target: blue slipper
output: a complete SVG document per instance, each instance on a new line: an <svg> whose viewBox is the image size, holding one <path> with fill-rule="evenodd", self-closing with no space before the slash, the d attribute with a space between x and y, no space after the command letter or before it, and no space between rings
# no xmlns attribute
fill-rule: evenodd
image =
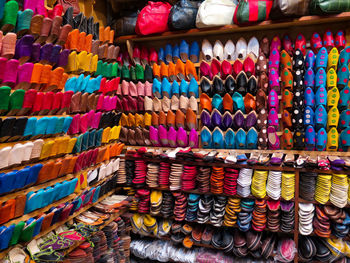
<svg viewBox="0 0 350 263"><path fill-rule="evenodd" d="M350 88L347 86L341 90L340 93L340 97L338 102L338 106L339 110L344 110L348 108L350 101Z"/></svg>
<svg viewBox="0 0 350 263"><path fill-rule="evenodd" d="M65 120L65 117L60 117L56 123L55 129L53 133L53 134L57 134L62 133L63 128Z"/></svg>
<svg viewBox="0 0 350 263"><path fill-rule="evenodd" d="M316 137L316 150L319 151L324 151L326 149L327 141L327 133L325 129L326 128L320 128L322 129L318 130Z"/></svg>
<svg viewBox="0 0 350 263"><path fill-rule="evenodd" d="M236 92L232 95L233 105L234 111L236 111L241 110L243 114L244 112L245 114L245 109L243 96L240 93Z"/></svg>
<svg viewBox="0 0 350 263"><path fill-rule="evenodd" d="M62 131L59 132L61 133L67 133L68 130L72 122L73 118L70 116L66 117L65 116L64 121Z"/></svg>
<svg viewBox="0 0 350 263"><path fill-rule="evenodd" d="M314 120L315 114L313 110L310 106L306 106L304 113L304 116L303 121L306 126L310 125L314 125Z"/></svg>
<svg viewBox="0 0 350 263"><path fill-rule="evenodd" d="M18 187L18 188L22 188L26 185L26 181L27 181L30 174L30 169L29 167L25 167L17 172L16 176L16 180L15 185L19 186Z"/></svg>
<svg viewBox="0 0 350 263"><path fill-rule="evenodd" d="M163 48L160 48L158 52L158 61L159 63L163 62L166 63L165 56L165 52Z"/></svg>
<svg viewBox="0 0 350 263"><path fill-rule="evenodd" d="M343 130L347 128L348 127L350 127L350 109L349 109L342 111L342 113L340 114L339 123L339 129Z"/></svg>
<svg viewBox="0 0 350 263"><path fill-rule="evenodd" d="M53 208L52 212L54 212L54 215L51 222L51 226L58 222L59 222L60 217L62 212L64 208L65 207L61 207L59 208Z"/></svg>
<svg viewBox="0 0 350 263"><path fill-rule="evenodd" d="M83 75L85 74L80 74L78 78L77 77L76 86L76 92L82 92L82 85L84 81L85 76Z"/></svg>
<svg viewBox="0 0 350 263"><path fill-rule="evenodd" d="M222 131L221 131L219 127L215 127L213 132L212 133L213 148L218 149L223 149L224 147L224 135Z"/></svg>
<svg viewBox="0 0 350 263"><path fill-rule="evenodd" d="M34 192L32 191L27 194L26 198L26 202L25 207L24 214L27 214L41 207L42 202L43 204L43 199L44 193L43 189L38 190L40 191Z"/></svg>
<svg viewBox="0 0 350 263"><path fill-rule="evenodd" d="M317 88L322 87L326 88L326 84L327 76L326 72L324 68L320 68L316 73L315 80L315 89L319 89Z"/></svg>
<svg viewBox="0 0 350 263"><path fill-rule="evenodd" d="M28 168L30 168L29 174L28 176L25 184L28 185L34 184L37 180L39 173L43 166L43 164L39 163L40 164L36 164L30 167L28 165Z"/></svg>
<svg viewBox="0 0 350 263"><path fill-rule="evenodd" d="M33 234L33 237L37 236L40 233L41 229L42 223L44 219L44 216L39 217L37 220L36 218L36 223Z"/></svg>
<svg viewBox="0 0 350 263"><path fill-rule="evenodd" d="M48 124L45 134L55 134L55 129L58 122L58 120L59 118L55 116L50 118L49 117Z"/></svg>
<svg viewBox="0 0 350 263"><path fill-rule="evenodd" d="M253 127L251 128L250 128L247 134L246 139L246 143L247 149L257 149L258 134L255 128Z"/></svg>
<svg viewBox="0 0 350 263"><path fill-rule="evenodd" d="M347 65L342 65L339 69L338 67L337 76L337 86L340 90L348 86L349 78L350 72L349 74L349 69Z"/></svg>
<svg viewBox="0 0 350 263"><path fill-rule="evenodd" d="M177 81L174 81L172 84L171 88L171 92L173 96L175 95L177 97L181 96L180 95L180 87Z"/></svg>
<svg viewBox="0 0 350 263"><path fill-rule="evenodd" d="M339 57L338 64L338 68L340 68L344 65L348 66L350 62L350 46L347 47L340 52Z"/></svg>
<svg viewBox="0 0 350 263"><path fill-rule="evenodd" d="M339 144L340 144L342 149L347 149L350 145L350 127L348 127L342 131L339 138Z"/></svg>
<svg viewBox="0 0 350 263"><path fill-rule="evenodd" d="M185 61L187 61L189 57L190 49L189 45L185 40L181 40L179 48L179 52L181 60L185 63L187 62Z"/></svg>
<svg viewBox="0 0 350 263"><path fill-rule="evenodd" d="M304 78L304 84L306 88L310 87L310 88L314 89L315 83L315 75L313 69L314 68L309 68L305 71Z"/></svg>
<svg viewBox="0 0 350 263"><path fill-rule="evenodd" d="M30 118L29 118L26 124L26 125L23 135L24 137L31 136L32 136L36 128L37 119L36 117L32 117Z"/></svg>
<svg viewBox="0 0 350 263"><path fill-rule="evenodd" d="M173 47L172 52L172 58L174 63L176 63L177 59L180 59L180 50L178 45L176 43Z"/></svg>
<svg viewBox="0 0 350 263"><path fill-rule="evenodd" d="M245 131L241 128L236 132L235 141L236 150L237 149L245 149L246 147L246 135Z"/></svg>
<svg viewBox="0 0 350 263"><path fill-rule="evenodd" d="M188 97L189 88L187 82L183 79L180 84L180 95L182 95L186 97Z"/></svg>
<svg viewBox="0 0 350 263"><path fill-rule="evenodd" d="M304 100L305 106L311 106L309 107L313 108L315 104L315 95L313 89L311 87L307 87L304 93L304 97L305 101Z"/></svg>
<svg viewBox="0 0 350 263"><path fill-rule="evenodd" d="M92 203L96 203L98 200L100 194L101 186L98 186L95 191L92 199Z"/></svg>
<svg viewBox="0 0 350 263"><path fill-rule="evenodd" d="M318 130L322 128L326 128L327 122L327 112L324 106L322 105L320 105L316 108L315 113L315 126L316 130Z"/></svg>
<svg viewBox="0 0 350 263"><path fill-rule="evenodd" d="M44 193L45 197L43 199L42 207L45 207L49 205L55 201L56 191L57 190L53 187L48 187L44 189Z"/></svg>
<svg viewBox="0 0 350 263"><path fill-rule="evenodd" d="M12 177L13 178L15 179L11 182L13 183L11 184L13 189L19 189L22 184L21 180L18 178L17 173L18 175L18 170L13 170L10 172L8 172L8 176Z"/></svg>
<svg viewBox="0 0 350 263"><path fill-rule="evenodd" d="M18 11L17 18L16 28L15 30L17 34L22 35L23 35L29 31L31 23L31 20L34 12L30 9L26 9L22 11ZM1 10L2 1L3 2L5 2L5 0L0 0L0 19L2 19Z"/></svg>
<svg viewBox="0 0 350 263"><path fill-rule="evenodd" d="M197 63L199 60L200 50L199 45L197 41L195 41L191 43L190 50L190 59L193 63Z"/></svg>
<svg viewBox="0 0 350 263"><path fill-rule="evenodd" d="M164 96L169 98L170 99L172 95L171 92L171 85L168 80L167 78L163 78L161 85L162 98L163 96L164 98Z"/></svg>
<svg viewBox="0 0 350 263"><path fill-rule="evenodd" d="M188 93L189 97L194 96L196 98L198 98L199 97L198 84L195 78L192 78L190 81L189 85L188 86Z"/></svg>
<svg viewBox="0 0 350 263"><path fill-rule="evenodd" d="M212 136L210 131L207 127L203 127L200 134L201 138L201 142L204 149L211 149L212 147Z"/></svg>
<svg viewBox="0 0 350 263"><path fill-rule="evenodd" d="M166 44L165 49L165 59L167 63L172 62L173 60L173 50L171 44Z"/></svg>
<svg viewBox="0 0 350 263"><path fill-rule="evenodd" d="M313 126L312 125L308 125L310 126L307 126L305 136L305 142L306 150L309 151L314 151L315 147L316 139L316 134Z"/></svg>
<svg viewBox="0 0 350 263"><path fill-rule="evenodd" d="M158 79L154 78L152 88L152 92L155 97L160 98L161 98L162 90L162 85L160 81Z"/></svg>
<svg viewBox="0 0 350 263"><path fill-rule="evenodd" d="M0 19L2 19L4 15L5 6L6 0L0 0Z"/></svg>
<svg viewBox="0 0 350 263"><path fill-rule="evenodd" d="M88 148L89 136L89 132L84 132L86 133L82 134L82 140L81 151L86 151Z"/></svg>
<svg viewBox="0 0 350 263"><path fill-rule="evenodd" d="M234 149L235 147L235 135L234 131L230 128L225 132L225 148L228 149Z"/></svg>
<svg viewBox="0 0 350 263"><path fill-rule="evenodd" d="M73 154L79 153L83 150L81 150L82 146L83 135L82 134L77 137L74 137L77 139L73 148Z"/></svg>
<svg viewBox="0 0 350 263"><path fill-rule="evenodd" d="M316 58L314 52L311 50L309 50L306 55L305 60L305 68L307 69L311 69L309 68L313 69L315 65L316 61Z"/></svg>
<svg viewBox="0 0 350 263"><path fill-rule="evenodd" d="M96 130L94 129L89 132L88 148L93 148L95 145L95 138Z"/></svg>
<svg viewBox="0 0 350 263"><path fill-rule="evenodd" d="M49 122L49 118L48 117L44 117L39 119L38 120L36 124L35 129L32 135L35 136L44 135L48 126Z"/></svg>
<svg viewBox="0 0 350 263"><path fill-rule="evenodd" d="M86 92L90 93L94 93L94 92L99 90L100 89L101 79L102 81L102 76L100 75L97 77L89 80L88 84L85 90L86 90Z"/></svg>
<svg viewBox="0 0 350 263"><path fill-rule="evenodd" d="M223 107L223 101L222 97L218 94L215 94L212 99L212 104L213 108L215 108L219 111L221 111Z"/></svg>
<svg viewBox="0 0 350 263"><path fill-rule="evenodd" d="M319 107L317 106L322 105L326 107L327 103L327 91L325 87L319 87L317 90L315 97L316 107Z"/></svg>
<svg viewBox="0 0 350 263"><path fill-rule="evenodd" d="M101 146L101 143L103 130L102 128L98 130L97 130L95 134L95 147L97 147Z"/></svg>
<svg viewBox="0 0 350 263"><path fill-rule="evenodd" d="M328 58L328 53L326 48L324 47L322 47L318 52L316 56L316 63L315 65L317 70L321 68L325 69L327 68Z"/></svg>
<svg viewBox="0 0 350 263"><path fill-rule="evenodd" d="M76 87L77 81L77 77L73 77L71 78L70 78L66 81L65 86L65 91L73 91L75 93L77 92Z"/></svg>
<svg viewBox="0 0 350 263"><path fill-rule="evenodd" d="M6 193L10 192L15 189L14 186L14 185L16 178L16 173L12 171L8 173L1 173L0 176L0 194Z"/></svg>
<svg viewBox="0 0 350 263"><path fill-rule="evenodd" d="M8 248L10 240L11 240L15 226L14 224L13 224L8 227L4 226L1 226L0 229L0 250L4 250L4 249Z"/></svg>

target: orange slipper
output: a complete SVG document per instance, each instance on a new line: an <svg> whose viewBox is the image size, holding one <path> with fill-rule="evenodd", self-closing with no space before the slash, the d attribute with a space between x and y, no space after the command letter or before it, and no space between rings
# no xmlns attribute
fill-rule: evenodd
<svg viewBox="0 0 350 263"><path fill-rule="evenodd" d="M62 78L63 80L64 69L61 67L57 67L57 68L52 71L51 70L50 78L47 89L49 91L58 90L61 83Z"/></svg>
<svg viewBox="0 0 350 263"><path fill-rule="evenodd" d="M85 42L83 50L88 51L86 52L91 53L92 45L93 36L92 34L88 34L85 39Z"/></svg>
<svg viewBox="0 0 350 263"><path fill-rule="evenodd" d="M31 84L32 84L31 88L36 89L37 86L40 82L41 74L44 66L40 63L35 63L33 67L33 69L31 79Z"/></svg>
<svg viewBox="0 0 350 263"><path fill-rule="evenodd" d="M186 77L189 81L190 80L194 77L198 82L198 76L196 70L196 69L193 62L189 60L187 60L186 62L185 69L186 73Z"/></svg>
<svg viewBox="0 0 350 263"><path fill-rule="evenodd" d="M81 32L79 35L78 39L77 48L78 51L83 51L85 47L86 39L86 34L85 32Z"/></svg>
<svg viewBox="0 0 350 263"><path fill-rule="evenodd" d="M175 69L176 75L179 80L181 80L185 79L185 65L179 58L176 63Z"/></svg>
<svg viewBox="0 0 350 263"><path fill-rule="evenodd" d="M166 78L170 77L169 76L168 67L164 62L161 62L160 69L160 75L161 79Z"/></svg>
<svg viewBox="0 0 350 263"><path fill-rule="evenodd" d="M175 64L173 62L169 62L168 69L169 80L172 81L170 82L176 81L177 77L176 76L176 71Z"/></svg>
<svg viewBox="0 0 350 263"><path fill-rule="evenodd" d="M158 79L159 80L160 80L161 72L160 74L161 70L161 69L159 65L155 63L153 65L153 74L154 78Z"/></svg>

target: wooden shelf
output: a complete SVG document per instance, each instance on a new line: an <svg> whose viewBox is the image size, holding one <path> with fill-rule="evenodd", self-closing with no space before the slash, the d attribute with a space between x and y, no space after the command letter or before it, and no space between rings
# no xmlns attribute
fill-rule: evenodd
<svg viewBox="0 0 350 263"><path fill-rule="evenodd" d="M196 28L184 31L176 31L166 32L158 35L142 36L135 35L121 36L116 38L116 43L123 43L127 41L140 42L168 40L171 39L192 37L205 36L224 34L230 34L242 32L252 32L268 30L285 29L293 27L299 27L324 24L345 22L350 20L350 12L345 12L340 14L328 16L305 16L300 18L292 19L288 19L281 21L271 21L273 20L266 21L253 25L248 26L228 25L220 27L207 28L199 29Z"/></svg>

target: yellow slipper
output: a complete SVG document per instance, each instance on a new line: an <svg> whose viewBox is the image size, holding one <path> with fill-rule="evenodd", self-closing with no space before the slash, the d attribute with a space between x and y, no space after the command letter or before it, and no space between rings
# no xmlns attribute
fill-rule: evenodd
<svg viewBox="0 0 350 263"><path fill-rule="evenodd" d="M340 95L339 91L337 87L334 87L330 89L327 94L327 105L328 109L332 108L333 107L338 107L338 103L340 96Z"/></svg>
<svg viewBox="0 0 350 263"><path fill-rule="evenodd" d="M335 47L333 47L328 56L327 70L330 70L328 69L333 68L336 72L338 63L339 57L339 53L337 48Z"/></svg>
<svg viewBox="0 0 350 263"><path fill-rule="evenodd" d="M337 130L336 127L333 127L329 130L328 134L327 143L327 151L337 151L338 147L339 135Z"/></svg>
<svg viewBox="0 0 350 263"><path fill-rule="evenodd" d="M128 116L124 113L122 113L120 120L120 125L123 127L129 127L129 121Z"/></svg>
<svg viewBox="0 0 350 263"><path fill-rule="evenodd" d="M327 72L327 89L329 89L337 86L337 74L335 70L333 69L335 68L330 68Z"/></svg>
<svg viewBox="0 0 350 263"><path fill-rule="evenodd" d="M333 106L328 112L328 117L327 126L328 130L330 127L337 127L338 125L340 114L339 116L339 111L337 107Z"/></svg>
<svg viewBox="0 0 350 263"><path fill-rule="evenodd" d="M145 113L144 116L144 125L147 126L151 126L151 122L152 118L151 114L147 113Z"/></svg>
<svg viewBox="0 0 350 263"><path fill-rule="evenodd" d="M78 70L78 66L77 53L78 52L74 51L70 53L68 57L68 62L66 68L66 72L77 72Z"/></svg>
<svg viewBox="0 0 350 263"><path fill-rule="evenodd" d="M130 113L128 115L128 122L130 127L136 127L136 120L134 115Z"/></svg>
<svg viewBox="0 0 350 263"><path fill-rule="evenodd" d="M144 116L140 114L135 114L135 125L138 127L144 127Z"/></svg>
<svg viewBox="0 0 350 263"><path fill-rule="evenodd" d="M42 160L48 158L50 156L54 143L54 141L52 140L45 142L43 145L40 156L40 160Z"/></svg>

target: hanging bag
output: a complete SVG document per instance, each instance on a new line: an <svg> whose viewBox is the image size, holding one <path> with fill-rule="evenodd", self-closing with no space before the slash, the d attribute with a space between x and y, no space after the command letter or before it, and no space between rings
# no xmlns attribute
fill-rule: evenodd
<svg viewBox="0 0 350 263"><path fill-rule="evenodd" d="M148 35L152 34L161 33L168 31L168 20L171 7L170 3L162 2L155 2L149 1L147 5L142 9L138 16L135 30L137 34L142 35Z"/></svg>
<svg viewBox="0 0 350 263"><path fill-rule="evenodd" d="M311 0L275 0L273 4L273 7L271 12L270 15L272 19L276 19L283 18L287 16L291 17L308 15L309 11L309 5Z"/></svg>
<svg viewBox="0 0 350 263"><path fill-rule="evenodd" d="M235 1L229 0L205 0L199 7L196 19L196 26L199 28L209 27L220 26L228 25L233 23L233 15L235 11L236 7Z"/></svg>
<svg viewBox="0 0 350 263"><path fill-rule="evenodd" d="M181 0L172 7L170 12L168 24L170 29L175 30L181 30L193 28L195 27L196 18L198 10L198 2L185 0Z"/></svg>
<svg viewBox="0 0 350 263"><path fill-rule="evenodd" d="M310 13L314 15L334 14L344 12L349 12L350 10L350 1L348 0L311 0L310 7L309 5Z"/></svg>
<svg viewBox="0 0 350 263"><path fill-rule="evenodd" d="M273 0L240 0L234 15L234 22L237 24L246 24L259 22L264 21L269 19L270 12L272 8L273 2Z"/></svg>

